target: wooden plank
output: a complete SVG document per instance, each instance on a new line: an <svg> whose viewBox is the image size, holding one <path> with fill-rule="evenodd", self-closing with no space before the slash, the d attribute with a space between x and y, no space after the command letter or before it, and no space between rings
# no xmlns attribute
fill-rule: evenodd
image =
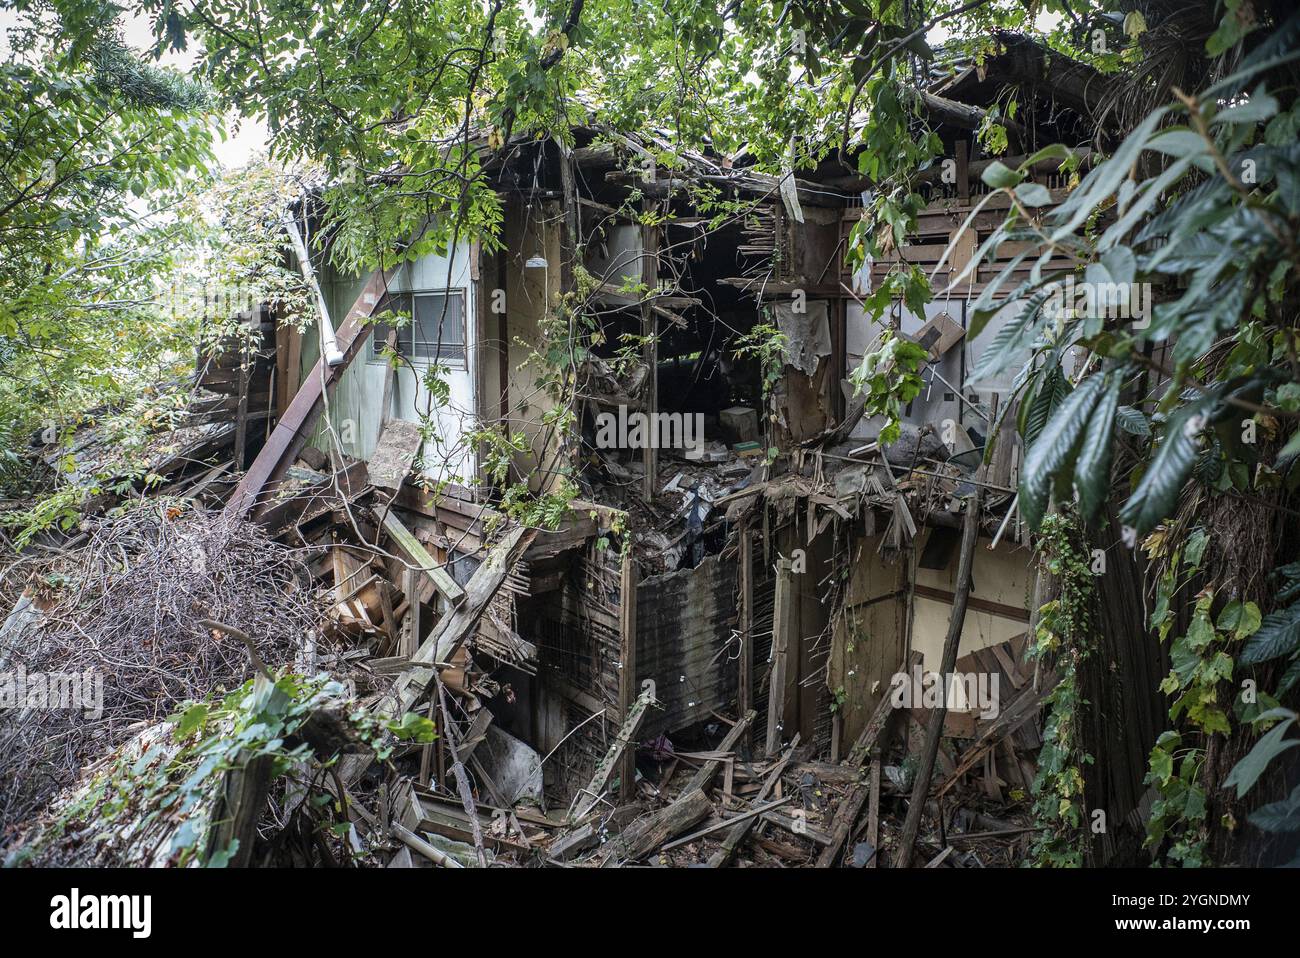
<svg viewBox="0 0 1300 958"><path fill-rule="evenodd" d="M712 781L725 762L721 759L709 759L698 769L685 788L686 793L697 789L707 791L711 787ZM721 754L730 754L736 747L756 717L756 711L750 710L729 730L716 751Z"/></svg>
<svg viewBox="0 0 1300 958"><path fill-rule="evenodd" d="M672 841L662 846L662 851L667 851L714 833L730 826L747 823L752 825L755 819L791 802L796 797L792 794L766 803L757 805L749 810Z"/></svg>
<svg viewBox="0 0 1300 958"><path fill-rule="evenodd" d="M769 691L768 722L765 752L768 757L775 756L780 749L785 707L788 646L790 634L790 615L792 604L792 564L789 559L779 558L777 565L773 619L772 662L769 677Z"/></svg>
<svg viewBox="0 0 1300 958"><path fill-rule="evenodd" d="M393 835L397 838L409 849L425 857L442 867L451 868L463 868L464 866L397 822L393 822L390 826Z"/></svg>
<svg viewBox="0 0 1300 958"><path fill-rule="evenodd" d="M419 570L405 570L403 578L403 591L407 600L407 610L403 620L397 654L408 659L416 652L420 641L422 628L421 615L421 603L419 599Z"/></svg>
<svg viewBox="0 0 1300 958"><path fill-rule="evenodd" d="M418 423L400 419L389 419L383 426L375 448L369 458L369 475L371 483L379 488L395 491L401 486L404 479L411 469L422 443L420 427Z"/></svg>
<svg viewBox="0 0 1300 958"><path fill-rule="evenodd" d="M441 620L412 657L412 667L395 686L397 715L404 713L421 697L431 677L434 662L448 662L459 647L472 632L487 605L536 533L521 527L515 527L505 534L476 570L465 590L465 599Z"/></svg>
<svg viewBox="0 0 1300 958"><path fill-rule="evenodd" d="M1030 613L1026 609L969 596L966 604L971 609L1014 621L1026 623L1030 622ZM955 593L942 589L918 584L914 586L914 593L919 597L952 605L955 601Z"/></svg>
<svg viewBox="0 0 1300 958"><path fill-rule="evenodd" d="M239 368L237 393L238 399L235 417L236 429L233 452L236 469L241 470L245 467L247 448L247 436L249 405L249 394L251 370L247 359Z"/></svg>
<svg viewBox="0 0 1300 958"><path fill-rule="evenodd" d="M867 840L873 850L872 857L865 866L869 868L876 868L880 857L879 852L879 804L882 773L882 760L877 757L872 759L869 782Z"/></svg>
<svg viewBox="0 0 1300 958"><path fill-rule="evenodd" d="M439 592L453 607L465 597L465 592L390 509L385 509L382 518L382 528L394 542L399 553L403 554L407 561L415 565L428 575ZM408 595L413 605L416 601L416 596Z"/></svg>
<svg viewBox="0 0 1300 958"><path fill-rule="evenodd" d="M252 862L252 855L256 846L257 826L267 802L272 777L271 756L251 756L243 751L235 765L224 774L212 817L214 824L206 848L205 861L211 859L213 855L224 851L237 841L237 846L228 861L228 867L248 867Z"/></svg>
<svg viewBox="0 0 1300 958"><path fill-rule="evenodd" d="M637 695L637 581L639 577L639 569L629 549L623 554L620 577L618 706L620 721L625 723L631 714ZM619 764L620 796L627 801L635 795L635 750L624 751Z"/></svg>
<svg viewBox="0 0 1300 958"><path fill-rule="evenodd" d="M709 868L717 868L726 867L755 824L751 818L737 823L727 835L720 850L714 853L707 862ZM764 801L780 781L781 777L791 758L800 738L797 732L782 757L767 775L758 793L753 800L756 804Z"/></svg>
<svg viewBox="0 0 1300 958"><path fill-rule="evenodd" d="M237 486L223 511L226 516L241 518L251 513L257 517L284 474L308 440L328 396L332 394L342 376L370 337L373 327L366 321L381 300L394 271L376 270L364 287L336 335L338 346L343 355L343 362L330 367L323 357L319 359L293 398L269 439Z"/></svg>
<svg viewBox="0 0 1300 958"><path fill-rule="evenodd" d="M842 847L848 838L869 797L870 789L860 782L850 792L837 809L832 821L830 840L819 856L816 865L820 868L829 868L834 866Z"/></svg>
<svg viewBox="0 0 1300 958"><path fill-rule="evenodd" d="M958 760L951 774L934 788L933 797L941 797L968 771L972 768L1005 736L1013 732L1031 718L1036 717L1043 701L1055 686L1055 681L1045 683L1037 692L1029 691L1023 693L989 725Z"/></svg>
<svg viewBox="0 0 1300 958"><path fill-rule="evenodd" d="M738 696L738 709L742 715L753 709L753 638L754 604L753 540L747 525L740 532L740 559L739 578L740 606L739 627L741 647L739 659ZM745 732L744 744L748 745L752 737L752 727Z"/></svg>
<svg viewBox="0 0 1300 958"><path fill-rule="evenodd" d="M670 805L632 824L617 838L607 843L606 860L622 859L635 861L648 855L667 841L697 824L711 813L713 806L702 790L696 789L686 793Z"/></svg>
<svg viewBox="0 0 1300 958"><path fill-rule="evenodd" d="M634 702L614 742L598 765L584 793L588 799L580 812L572 816L575 822L585 817L600 801L615 769L620 767L625 752L635 753L636 737L653 701L652 693L647 689Z"/></svg>

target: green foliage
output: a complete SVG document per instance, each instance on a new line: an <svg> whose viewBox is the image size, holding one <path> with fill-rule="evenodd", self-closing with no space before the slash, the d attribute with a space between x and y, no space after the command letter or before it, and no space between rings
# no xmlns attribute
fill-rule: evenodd
<svg viewBox="0 0 1300 958"><path fill-rule="evenodd" d="M1250 752L1238 762L1224 782L1224 788L1234 787L1239 799L1251 790L1275 758L1300 744L1300 739L1284 737L1292 729L1300 715L1293 710L1277 707L1260 714L1253 721L1257 728L1272 726L1256 743ZM1289 833L1300 832L1300 785L1284 799L1260 806L1248 817L1251 823L1265 832L1276 833ZM1300 862L1300 855L1289 863L1289 867L1296 867Z"/></svg>
<svg viewBox="0 0 1300 958"><path fill-rule="evenodd" d="M161 862L222 868L236 848L211 846L213 819L225 774L256 759L268 759L271 779L279 779L304 763L331 762L334 756L313 757L309 745L296 735L311 715L319 709L338 709L347 702L343 687L326 676L307 677L288 674L272 680L261 675L228 694L189 704L169 717L170 735L146 735L124 749L67 803L26 854L39 854L42 847L72 834L95 843L95 858L104 863ZM360 709L349 720L360 740L381 747L382 732L368 713ZM401 736L425 742L427 719L408 717L392 729Z"/></svg>
<svg viewBox="0 0 1300 958"><path fill-rule="evenodd" d="M896 334L891 330L885 330L880 347L866 355L859 367L852 372L850 379L855 387L855 394L865 394L865 415L881 415L887 419L879 434L880 445L886 446L896 441L900 434L900 420L906 405L921 392L923 384L919 371L929 358L926 350L917 344Z"/></svg>
<svg viewBox="0 0 1300 958"><path fill-rule="evenodd" d="M978 249L969 269L994 257L1006 242L1028 247L999 263L1000 271L974 305L973 334L1004 304L1022 303L1020 315L1003 325L980 358L973 378L986 380L1030 355L1019 378L1023 431L1030 445L1021 479L1021 508L1031 527L1039 527L1053 494L1065 501L1074 489L1086 516L1093 516L1109 495L1111 448L1118 430L1147 439L1121 519L1144 535L1171 514L1186 483L1203 482L1215 490L1252 494L1276 472L1255 470L1256 454L1240 437L1243 414L1274 420L1295 418L1289 407L1297 393L1294 332L1281 305L1295 287L1294 254L1300 234L1300 146L1267 133L1282 114L1263 77L1270 68L1300 57L1293 28L1284 27L1246 59L1238 72L1202 94L1154 111L1054 209L1041 213L1048 191L1026 179L1033 163L1070 156L1062 146L1046 148L1014 169L994 162L983 179L1012 203L1007 220ZM1141 384L1152 365L1147 349L1168 340L1173 343L1171 381L1162 395L1142 398L1155 407L1151 419L1119 396ZM1081 347L1098 357L1071 391L1057 369L1064 348ZM1128 288L1140 298L1141 284L1180 290L1144 317L1134 315L1135 300L1109 298ZM1062 256L1081 264L1076 273L1051 273L1044 267ZM1066 278L1074 279L1089 296L1069 303ZM1013 273L1032 263L1030 278L1007 291ZM1093 228L1103 209L1115 214L1103 230ZM1275 466L1289 473L1293 464L1283 458Z"/></svg>
<svg viewBox="0 0 1300 958"><path fill-rule="evenodd" d="M1147 825L1147 847L1165 846L1165 855L1170 862L1185 867L1201 867L1205 862L1207 800L1205 789L1199 782L1204 756L1203 748L1183 746L1183 738L1177 731L1165 731L1158 739L1149 757L1149 770L1144 782L1155 787L1160 795L1153 803Z"/></svg>
<svg viewBox="0 0 1300 958"><path fill-rule="evenodd" d="M1204 742L1211 734L1232 732L1230 711L1224 704L1236 666L1234 651L1261 627L1261 614L1255 603L1233 599L1217 604L1214 590L1206 588L1195 597L1187 633L1174 638L1170 646L1171 671L1159 688L1173 699L1168 715L1184 729L1164 732L1151 752L1146 780L1160 792L1147 825L1147 847L1162 848L1168 861L1187 867L1199 867L1205 863L1207 792L1200 779L1204 757ZM1202 571L1211 537L1205 529L1195 529L1183 542L1169 543L1163 533L1153 534L1144 544L1152 558L1162 557L1169 548L1165 571L1157 584L1156 601L1149 624L1163 643L1168 641L1175 618L1173 609L1178 596ZM1276 700L1261 692L1256 703L1237 696L1235 714L1248 721ZM1213 611L1216 604L1222 605L1216 617Z"/></svg>
<svg viewBox="0 0 1300 958"><path fill-rule="evenodd" d="M517 483L507 488L501 502L501 511L520 524L533 528L556 530L569 514L571 502L578 496L579 488L565 477L560 477L553 491L536 494L530 492L526 483Z"/></svg>
<svg viewBox="0 0 1300 958"><path fill-rule="evenodd" d="M763 396L768 398L780 379L788 354L788 337L770 323L756 323L749 332L736 337L733 341L733 353L739 359L752 358L758 362L761 372Z"/></svg>
<svg viewBox="0 0 1300 958"><path fill-rule="evenodd" d="M142 63L116 39L111 25L119 9L90 4L62 20L22 5L0 74L0 260L0 435L6 438L0 472L0 497L31 494L34 478L18 453L36 433L46 442L64 441L91 410L138 397L142 388L175 376L179 348L192 362L193 331L161 320L164 277L183 259L177 254L195 234L195 224L175 208L194 187L211 158L206 92L178 74ZM26 518L25 527L66 523L84 490L36 506Z"/></svg>
<svg viewBox="0 0 1300 958"><path fill-rule="evenodd" d="M1060 595L1041 608L1030 655L1051 661L1060 679L1046 699L1051 708L1045 723L1037 773L1032 788L1034 822L1041 830L1031 850L1030 864L1040 867L1082 867L1088 847L1088 818L1084 800L1084 767L1094 759L1083 747L1079 727L1086 702L1079 693L1079 666L1089 656L1091 578L1088 556L1082 544L1077 520L1067 512L1046 516L1037 545L1045 569L1060 582Z"/></svg>

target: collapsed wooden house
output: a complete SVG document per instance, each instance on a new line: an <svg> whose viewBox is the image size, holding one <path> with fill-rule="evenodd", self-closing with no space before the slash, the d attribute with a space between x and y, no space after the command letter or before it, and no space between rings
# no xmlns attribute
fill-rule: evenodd
<svg viewBox="0 0 1300 958"><path fill-rule="evenodd" d="M949 701L932 796L973 781L987 799L1014 804L1031 790L1041 705L1053 678L1028 662L1036 566L1015 507L1020 448L1005 381L972 388L969 374L1009 316L999 315L970 337L971 308L996 270L966 268L976 247L1004 216L993 201L961 228L987 193L976 134L1003 90L1015 88L1028 107L1007 127L1018 161L1046 142L1071 141L1086 164L1102 80L1081 67L1047 69L1051 53L1008 39L1006 56L949 70L918 93L951 162L922 176L929 197L915 230L887 257L851 270L846 243L873 185L834 157L814 169L763 175L738 158L683 152L653 133L577 127L573 146L521 138L487 168L505 213L497 251L469 241L371 276L340 276L326 265L329 234L308 235L304 267L319 289L324 326L303 333L287 325L235 375L215 364L205 382L235 390L240 456L251 463L225 506L308 544L335 544L321 574L333 578L338 619L368 637L376 671L397 675L397 705L423 708L434 677L459 695L463 716L425 756L407 828L464 838L469 825L446 822L447 769L465 766L501 809L531 798L573 827L549 853L556 862L578 855L644 790L665 796L680 761L697 770L677 798L625 828L622 858L641 858L709 817L708 786L722 772L728 819L703 831L724 844L710 860L726 863L759 818L811 838L820 864L876 862L882 793L905 794L902 774L887 759L894 734L916 755L932 710L918 700L897 708L898 676L938 671L953 627L959 673L984 676L988 694ZM904 411L901 440L884 448L849 379L887 325L928 350L923 390ZM917 315L897 303L879 323L868 320L862 299L901 263L919 265L945 293ZM704 426L695 443L599 442L601 425L631 414L690 417ZM525 532L508 518L500 497L516 482L546 496L563 481L577 484L557 524ZM781 774L848 786L842 802L781 813ZM1122 818L1137 808L1142 763L1114 774L1108 797ZM574 420L564 421L546 360L558 323ZM522 435L502 483L482 430ZM783 337L774 377L753 345L765 326ZM1046 163L1032 173L1059 204L1070 174ZM1142 752L1152 715L1125 715L1132 751ZM1024 837L988 816L972 830ZM390 309L410 316L406 326L368 322ZM383 545L390 558L348 547L354 537ZM248 408L264 410L254 430L242 418ZM866 829L865 853L850 840Z"/></svg>

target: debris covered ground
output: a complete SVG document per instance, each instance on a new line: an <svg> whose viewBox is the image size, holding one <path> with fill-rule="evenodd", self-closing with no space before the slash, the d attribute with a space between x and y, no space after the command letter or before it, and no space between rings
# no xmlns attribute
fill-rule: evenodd
<svg viewBox="0 0 1300 958"><path fill-rule="evenodd" d="M33 709L5 712L1 813L8 855L27 863L182 864L236 854L236 863L407 867L684 865L873 868L888 862L913 788L923 713L896 708L886 695L855 742L840 747L841 761L796 735L767 755L756 712L717 712L687 728L645 734L663 703L646 691L594 746L601 758L576 788L555 761L494 724L492 707L509 708L517 693L502 665L537 659L519 629L515 601L540 566L519 557L547 538L567 546L566 533L525 530L497 516L493 531L469 515L491 511L466 501L460 538L481 536L482 557L473 567L437 563L427 550L445 543L418 514L396 508L396 497L419 495L398 464L395 482L381 456L332 468L312 451L296 463L257 523L222 516L233 479L208 458L194 461L146 495L119 501L62 534L48 533L5 569L5 663L29 674L59 672L101 676L102 697L95 710ZM214 805L247 787L256 757L240 750L176 820L145 804L101 816L103 792L124 787L124 769L195 770L178 730L194 703L245 690L254 709L249 683L291 674L334 680L331 693L311 692L312 714L364 712L400 728L405 714L427 717L437 737L422 743L381 731L383 746L337 715L340 733L317 742L311 757L250 793L263 804L243 822L241 854L214 839ZM1017 863L1033 836L1026 812L1038 739L1038 708L1051 680L1023 665L1024 641L977 653L1014 691L996 722L959 715L941 749L917 856L933 867L984 867ZM751 477L759 468L682 468L659 501L681 498L675 519L686 527L690 504L781 495ZM303 795L317 794L334 812L316 817ZM884 495L879 479L869 479L854 495ZM834 491L833 475L804 485ZM682 563L665 547L662 572ZM229 735L240 726L238 707L227 718Z"/></svg>

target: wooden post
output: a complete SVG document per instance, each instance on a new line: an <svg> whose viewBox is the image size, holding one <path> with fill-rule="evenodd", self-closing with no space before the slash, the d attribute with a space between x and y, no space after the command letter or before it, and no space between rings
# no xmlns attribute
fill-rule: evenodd
<svg viewBox="0 0 1300 958"><path fill-rule="evenodd" d="M738 712L742 715L753 709L753 626L754 616L753 541L748 526L741 530L740 547L739 589L740 593L739 625L740 641L738 696ZM743 741L748 746L752 740L752 729L747 729Z"/></svg>
<svg viewBox="0 0 1300 958"><path fill-rule="evenodd" d="M942 691L938 707L932 712L924 741L907 815L901 835L896 867L909 867L928 795L946 712L949 679L955 668L971 587L973 560L978 537L982 502L982 482L985 470L980 467L964 520L955 592L939 673Z"/></svg>
<svg viewBox="0 0 1300 958"><path fill-rule="evenodd" d="M242 471L246 463L248 414L249 410L249 392L252 369L257 360L256 352L249 349L246 339L241 346L237 389L236 430L233 453L236 470ZM257 322L258 310L252 312L252 321Z"/></svg>
<svg viewBox="0 0 1300 958"><path fill-rule="evenodd" d="M769 684L768 725L765 752L769 758L779 753L785 708L787 663L790 627L790 613L792 605L792 563L788 558L778 558L773 620L772 655Z"/></svg>
<svg viewBox="0 0 1300 958"><path fill-rule="evenodd" d="M403 590L406 596L408 607L400 633L400 638L397 654L407 658L413 655L420 644L421 616L420 588L421 576L418 570L410 569L405 571L403 578Z"/></svg>
<svg viewBox="0 0 1300 958"><path fill-rule="evenodd" d="M651 435L647 436L644 452L644 493L647 500L652 499L657 489L657 430L655 414L658 410L657 389L658 350L657 345L657 318L648 301L648 297L653 296L658 286L658 230L654 227L642 227L642 283L646 288L642 295L646 298L641 305L641 333L644 338L643 358L648 370L644 395L644 406Z"/></svg>
<svg viewBox="0 0 1300 958"><path fill-rule="evenodd" d="M620 650L619 673L619 723L626 721L638 696L637 675L637 606L636 587L639 576L635 562L629 550L623 556L620 583ZM636 743L632 742L624 751L619 761L620 793L623 799L631 799L635 794L635 765Z"/></svg>
<svg viewBox="0 0 1300 958"><path fill-rule="evenodd" d="M242 751L236 759L237 764L224 774L216 801L213 819L215 824L210 833L204 856L204 861L229 848L233 842L238 841L238 845L227 863L229 867L249 867L257 838L257 825L265 808L271 782L271 760L269 756L253 756Z"/></svg>

